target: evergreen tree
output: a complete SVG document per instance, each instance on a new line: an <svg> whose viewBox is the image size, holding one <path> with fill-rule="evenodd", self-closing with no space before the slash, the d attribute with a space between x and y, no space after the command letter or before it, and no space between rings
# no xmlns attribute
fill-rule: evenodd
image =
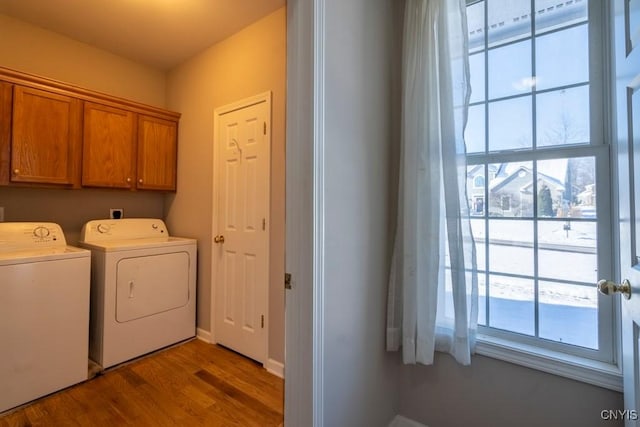
<svg viewBox="0 0 640 427"><path fill-rule="evenodd" d="M538 216L549 217L553 217L553 212L552 199L551 192L549 188L546 184L542 184L539 190L537 198L537 202Z"/></svg>

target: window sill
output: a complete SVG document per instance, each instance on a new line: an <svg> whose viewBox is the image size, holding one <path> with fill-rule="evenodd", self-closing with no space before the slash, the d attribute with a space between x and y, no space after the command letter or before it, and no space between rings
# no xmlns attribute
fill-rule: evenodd
<svg viewBox="0 0 640 427"><path fill-rule="evenodd" d="M481 334L478 333L475 353L481 355L501 360L579 381L616 391L622 392L622 374L618 366L562 353Z"/></svg>

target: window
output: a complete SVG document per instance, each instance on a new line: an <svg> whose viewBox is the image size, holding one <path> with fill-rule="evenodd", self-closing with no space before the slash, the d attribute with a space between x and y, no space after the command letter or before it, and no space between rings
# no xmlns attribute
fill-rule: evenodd
<svg viewBox="0 0 640 427"><path fill-rule="evenodd" d="M480 332L488 336L608 363L614 363L613 301L597 294L595 282L611 274L610 211L609 155L605 136L604 107L603 60L589 60L604 57L598 39L603 33L601 3L585 0L484 0L468 3L469 55L472 91L466 131L468 172L477 177L467 189L470 200L487 200L486 209L478 211L477 204L471 206L471 220L478 256L480 306L479 311Z"/></svg>

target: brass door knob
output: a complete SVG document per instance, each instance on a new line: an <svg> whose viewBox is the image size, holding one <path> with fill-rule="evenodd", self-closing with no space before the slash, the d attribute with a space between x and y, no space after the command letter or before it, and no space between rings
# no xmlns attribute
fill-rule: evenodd
<svg viewBox="0 0 640 427"><path fill-rule="evenodd" d="M630 281L626 279L619 285L612 281L602 279L597 284L598 291L604 295L612 295L616 293L622 293L627 300L631 298L631 286Z"/></svg>
<svg viewBox="0 0 640 427"><path fill-rule="evenodd" d="M217 243L224 243L225 239L223 235L218 235L214 237L214 242Z"/></svg>

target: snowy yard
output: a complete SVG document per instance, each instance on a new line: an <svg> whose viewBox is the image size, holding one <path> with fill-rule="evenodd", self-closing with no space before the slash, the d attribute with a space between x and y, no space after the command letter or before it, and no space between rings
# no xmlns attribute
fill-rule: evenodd
<svg viewBox="0 0 640 427"><path fill-rule="evenodd" d="M596 222L571 221L569 230L565 229L565 221L542 221L538 222L538 295L539 337L590 348L597 348L597 304L598 294L595 285L598 279L596 245ZM479 276L479 324L485 324L489 309L489 326L529 335L535 335L535 314L534 310L535 290L534 223L530 220L489 220L489 245L485 246L486 232L484 219L472 219L472 229L477 246ZM484 273L488 266L489 287L485 285L486 277ZM487 266L487 251L489 262Z"/></svg>

